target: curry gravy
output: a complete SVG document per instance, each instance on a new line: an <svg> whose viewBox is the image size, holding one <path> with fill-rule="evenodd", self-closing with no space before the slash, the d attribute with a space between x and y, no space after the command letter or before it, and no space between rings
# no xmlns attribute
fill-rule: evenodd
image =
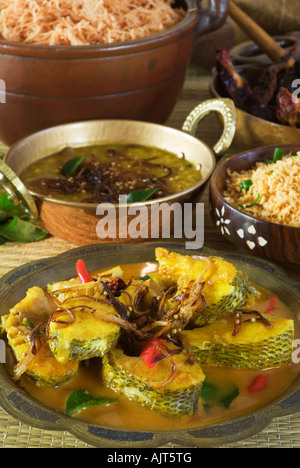
<svg viewBox="0 0 300 468"><path fill-rule="evenodd" d="M75 378L58 388L39 388L25 374L20 381L25 390L40 402L46 406L64 413L66 401L71 392L77 389L91 390L96 396L118 398L117 402L103 406L86 408L76 414L76 418L94 424L112 428L138 430L176 430L197 427L237 417L254 411L271 402L285 392L296 378L300 369L300 365L292 364L264 370L258 370L202 367L208 381L220 386L232 383L239 387L239 395L227 409L220 407L213 407L206 413L200 403L198 413L194 416L165 416L146 408L135 402L129 400L121 395L117 395L103 384L101 377L101 359L93 359L82 363L79 373ZM131 277L142 276L156 269L156 264L148 263L146 264L122 265L125 275L124 279L128 281ZM265 390L255 393L249 393L247 389L256 376L264 373L269 384ZM283 318L294 318L291 312L277 299L275 308L272 313ZM261 312L266 310L269 303L266 293L262 291L262 295L255 305L255 309ZM296 325L295 339L300 336L298 323Z"/></svg>

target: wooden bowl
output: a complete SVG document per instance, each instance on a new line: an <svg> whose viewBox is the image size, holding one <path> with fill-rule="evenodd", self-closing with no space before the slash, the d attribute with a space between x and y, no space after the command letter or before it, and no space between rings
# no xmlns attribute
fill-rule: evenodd
<svg viewBox="0 0 300 468"><path fill-rule="evenodd" d="M209 9L203 9L197 0L176 0L177 5L187 8L187 15L179 24L163 32L141 39L106 45L80 46L41 46L0 40L0 76L6 85L6 104L1 106L0 121L0 140L9 146L25 136L56 125L77 121L100 119L128 119L164 123L173 109L183 85L187 68L193 52L195 38L221 26L227 17L228 0L209 0Z"/></svg>
<svg viewBox="0 0 300 468"><path fill-rule="evenodd" d="M287 126L271 122L257 117L238 108L236 108L237 119L236 126L236 132L234 140L235 145L242 150L246 150L271 145L276 145L278 146L283 144L300 143L300 129ZM247 66L243 67L237 67L236 69L251 85L255 85L262 71L262 69L258 66ZM214 70L210 84L210 90L212 95L218 98L223 97L227 97L222 88L216 71Z"/></svg>
<svg viewBox="0 0 300 468"><path fill-rule="evenodd" d="M169 207L186 202L193 203L199 198L216 165L215 153L220 154L230 147L235 131L235 109L231 100L209 100L196 107L187 118L181 131L157 124L124 120L99 120L61 125L36 133L21 140L11 147L5 157L4 162L0 162L1 185L18 204L22 204L35 220L40 217L46 230L54 236L61 238L77 245L85 245L102 242L136 242L149 240L149 238L170 238L176 226L181 237L182 223L178 224L178 219ZM109 143L126 144L137 144L164 149L176 154L184 153L187 160L196 165L202 164L202 177L199 182L186 191L160 199L134 204L135 209L130 205L99 205L90 203L66 202L28 192L19 177L28 166L39 159L59 151L68 146L77 147ZM225 125L222 137L213 150L193 136L200 121L210 111L221 112ZM129 228L140 215L140 236L136 237ZM111 222L105 225L108 214L109 209ZM161 211L155 216L155 207L160 207Z"/></svg>
<svg viewBox="0 0 300 468"><path fill-rule="evenodd" d="M257 256L271 259L280 263L285 263L300 264L300 228L277 224L258 219L246 214L230 205L223 197L223 193L226 186L227 172L229 170L239 172L249 169L254 166L256 162L264 161L267 159L272 159L276 146L269 146L256 149L233 156L219 165L215 171L211 179L210 193L211 201L211 214L217 228L227 239L237 246ZM300 148L300 144L278 146L287 153L295 154Z"/></svg>

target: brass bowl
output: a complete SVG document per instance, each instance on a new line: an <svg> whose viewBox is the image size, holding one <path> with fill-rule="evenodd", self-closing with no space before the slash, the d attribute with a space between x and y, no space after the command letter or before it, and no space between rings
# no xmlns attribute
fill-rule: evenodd
<svg viewBox="0 0 300 468"><path fill-rule="evenodd" d="M0 182L17 204L22 203L26 210L32 214L32 218L42 220L44 228L52 235L78 245L84 245L102 242L133 242L149 240L151 228L159 232L160 239L165 227L172 234L174 227L174 220L170 219L169 206L174 203L194 202L200 196L216 165L215 153L222 154L231 144L235 129L235 109L231 100L210 100L203 103L193 110L184 123L182 131L156 124L135 121L115 120L102 120L74 123L58 126L39 132L21 140L11 147L0 166L0 173L4 174ZM100 231L99 224L107 215L102 206L102 212L97 211L98 205L89 203L64 202L29 192L18 178L26 168L35 161L69 146L74 147L86 146L103 143L138 144L166 149L176 154L184 153L187 160L202 167L202 179L188 190L171 196L136 204L148 208L142 223L148 226L149 237L137 239L130 234L128 228L131 222L136 216L121 210L120 205L116 205L117 231L112 237L109 231ZM223 134L213 151L201 141L190 135L195 133L198 124L203 117L213 110L221 113L225 124ZM158 204L165 209L160 217L150 216L151 207Z"/></svg>
<svg viewBox="0 0 300 468"><path fill-rule="evenodd" d="M233 144L242 150L246 150L271 145L281 145L293 143L300 143L300 129L287 126L275 123L259 118L236 107L237 120L236 123L236 132ZM261 66L251 66L237 67L236 70L252 85L257 84L257 80L262 71ZM212 95L216 98L227 97L223 91L216 71L214 69L210 84L210 90Z"/></svg>
<svg viewBox="0 0 300 468"><path fill-rule="evenodd" d="M228 170L239 172L250 169L258 162L273 158L274 151L277 146L271 146L267 147L263 147L239 154L228 159L223 162L218 166L211 179L210 195L211 201L211 214L218 230L231 242L240 248L257 256L267 258L283 264L288 263L296 264L300 265L300 228L273 223L256 218L237 209L228 203L224 198L223 193L226 186L226 180L228 176ZM296 154L299 150L300 144L293 144L291 145L281 145L278 147L282 149L287 153Z"/></svg>
<svg viewBox="0 0 300 468"><path fill-rule="evenodd" d="M117 119L140 120L163 124L167 120L176 102L183 85L186 73L195 44L195 39L210 31L217 29L224 23L228 10L228 0L210 0L203 5L197 0L176 0L175 4L186 9L187 13L184 19L170 29L148 37L119 43L84 46L52 46L24 44L4 40L0 40L0 76L6 86L6 104L1 106L0 121L0 140L9 146L25 136L53 126L78 121L101 119Z"/></svg>
<svg viewBox="0 0 300 468"><path fill-rule="evenodd" d="M169 444L178 444L186 447L209 448L234 443L253 436L264 429L274 418L296 414L300 409L300 375L298 375L292 385L281 395L260 409L239 417L197 428L188 428L184 430L174 430L171 423L168 431L156 431L120 430L116 428L91 424L69 417L42 404L32 397L13 380L4 363L0 365L0 404L7 413L25 424L42 429L57 431L68 431L76 437L95 447L108 448L157 448ZM75 277L75 264L78 258L82 258L90 271L108 267L115 265L155 261L155 243L142 245L114 245L104 246L98 245L81 247L50 259L41 259L22 266L5 275L0 281L0 315L4 314L24 297L28 288L35 286L43 288L49 283ZM299 318L300 304L300 285L289 278L279 267L261 259L238 253L202 249L201 254L208 256L220 256L232 263L240 270L245 272L251 279L269 291L273 291L294 314L295 320ZM178 244L156 245L186 255L195 255L195 250L188 251Z"/></svg>

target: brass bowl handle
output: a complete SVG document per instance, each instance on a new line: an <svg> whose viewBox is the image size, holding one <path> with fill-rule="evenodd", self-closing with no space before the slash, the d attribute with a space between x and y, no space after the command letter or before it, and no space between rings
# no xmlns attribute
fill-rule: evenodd
<svg viewBox="0 0 300 468"><path fill-rule="evenodd" d="M224 129L220 139L213 149L216 155L221 156L228 150L232 143L235 135L236 127L236 111L234 103L231 99L223 98L225 99L213 99L205 101L194 109L189 115L185 121L182 128L183 131L192 135L195 136L199 124L202 119L212 112L217 112L223 117Z"/></svg>
<svg viewBox="0 0 300 468"><path fill-rule="evenodd" d="M0 161L0 186L7 194L11 202L22 209L25 217L31 220L37 220L39 216L37 207L35 202L33 198L23 183L10 167L1 160Z"/></svg>

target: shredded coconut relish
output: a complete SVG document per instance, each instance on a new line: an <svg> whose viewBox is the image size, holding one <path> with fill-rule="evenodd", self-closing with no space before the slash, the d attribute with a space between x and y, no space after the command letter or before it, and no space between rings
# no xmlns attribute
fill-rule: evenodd
<svg viewBox="0 0 300 468"><path fill-rule="evenodd" d="M296 155L285 155L276 149L273 160L267 160L258 163L252 168L247 171L243 171L239 173L234 171L228 171L228 177L224 194L226 201L235 207L241 209L254 217L278 224L286 225L296 227L300 227L300 152Z"/></svg>

